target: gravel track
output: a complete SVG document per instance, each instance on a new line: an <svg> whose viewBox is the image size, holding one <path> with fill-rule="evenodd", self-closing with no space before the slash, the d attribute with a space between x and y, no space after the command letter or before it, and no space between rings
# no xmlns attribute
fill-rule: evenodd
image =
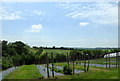
<svg viewBox="0 0 120 81"><path fill-rule="evenodd" d="M47 77L47 68L44 66L40 65L36 65L40 72L40 74L44 76L45 77ZM59 73L58 73L54 71L54 75L56 76L60 76L65 74ZM52 72L49 68L49 76L52 76Z"/></svg>
<svg viewBox="0 0 120 81"><path fill-rule="evenodd" d="M16 67L11 67L13 68L10 68L4 71L0 72L0 81L6 76L10 73L12 72L18 67L14 68Z"/></svg>
<svg viewBox="0 0 120 81"><path fill-rule="evenodd" d="M89 64L90 66L103 67L104 67L105 69L106 65L98 64ZM84 63L79 63L76 65L84 65ZM110 67L116 67L116 65L110 65ZM109 64L107 64L107 68L108 66L109 68ZM86 65L88 65L87 63Z"/></svg>

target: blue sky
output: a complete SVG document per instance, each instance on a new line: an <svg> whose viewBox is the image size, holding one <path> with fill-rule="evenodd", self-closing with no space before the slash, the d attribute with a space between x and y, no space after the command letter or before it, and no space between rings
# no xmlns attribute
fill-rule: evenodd
<svg viewBox="0 0 120 81"><path fill-rule="evenodd" d="M114 2L4 2L0 8L2 7L1 15L0 20L2 20L2 38L11 42L19 40L24 42L31 46L35 46L33 45L40 46L56 46L77 47L117 47L118 45L118 25L117 27L118 19L118 14L117 8L118 4Z"/></svg>

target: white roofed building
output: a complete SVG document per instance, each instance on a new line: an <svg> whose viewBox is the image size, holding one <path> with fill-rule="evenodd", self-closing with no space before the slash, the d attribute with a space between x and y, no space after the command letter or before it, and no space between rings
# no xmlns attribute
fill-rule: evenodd
<svg viewBox="0 0 120 81"><path fill-rule="evenodd" d="M116 57L117 56L115 55L120 56L120 51L118 54L114 53L112 53L104 55L104 58L112 57Z"/></svg>

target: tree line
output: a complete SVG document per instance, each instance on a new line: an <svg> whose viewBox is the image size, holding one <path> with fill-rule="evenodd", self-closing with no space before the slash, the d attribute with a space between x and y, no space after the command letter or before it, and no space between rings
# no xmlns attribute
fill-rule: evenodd
<svg viewBox="0 0 120 81"><path fill-rule="evenodd" d="M4 40L0 43L2 43L2 68L3 70L14 66L28 65L33 64L45 64L46 62L46 60L45 60L47 56L46 57L46 52L44 52L45 47L39 47L35 46L31 47L30 46L26 44L21 41L11 42L7 43L9 42ZM86 60L95 59L103 58L105 54L112 53L120 51L120 50L116 48L112 49L82 49L66 48L62 47L60 48L56 48L54 45L53 48L50 49L56 49L69 50L67 49L71 50L70 52L65 54L61 53L50 53L48 55L49 63L54 62L54 63L57 62L67 62L69 57L69 61L81 60L85 60L86 62ZM51 55L53 54L53 56Z"/></svg>

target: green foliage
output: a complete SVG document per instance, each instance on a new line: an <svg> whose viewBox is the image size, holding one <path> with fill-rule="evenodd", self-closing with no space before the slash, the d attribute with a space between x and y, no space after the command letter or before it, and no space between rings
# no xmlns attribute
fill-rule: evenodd
<svg viewBox="0 0 120 81"><path fill-rule="evenodd" d="M3 70L13 66L18 66L26 64L34 64L36 60L36 59L39 60L39 59L37 59L40 55L43 51L42 48L35 49L30 47L22 42L21 41L17 41L12 43L8 43L7 41L2 41L2 52L3 60L2 58L3 62L2 64L3 68L2 67ZM8 60L9 57L10 60Z"/></svg>
<svg viewBox="0 0 120 81"><path fill-rule="evenodd" d="M63 73L69 75L73 74L72 73L72 69L65 65L63 68Z"/></svg>
<svg viewBox="0 0 120 81"><path fill-rule="evenodd" d="M2 68L3 70L9 68L13 66L13 62L11 57L9 55L8 57L4 58L6 57L2 57Z"/></svg>
<svg viewBox="0 0 120 81"><path fill-rule="evenodd" d="M55 60L58 61L65 61L67 57L66 56L66 55L58 53L55 55Z"/></svg>

